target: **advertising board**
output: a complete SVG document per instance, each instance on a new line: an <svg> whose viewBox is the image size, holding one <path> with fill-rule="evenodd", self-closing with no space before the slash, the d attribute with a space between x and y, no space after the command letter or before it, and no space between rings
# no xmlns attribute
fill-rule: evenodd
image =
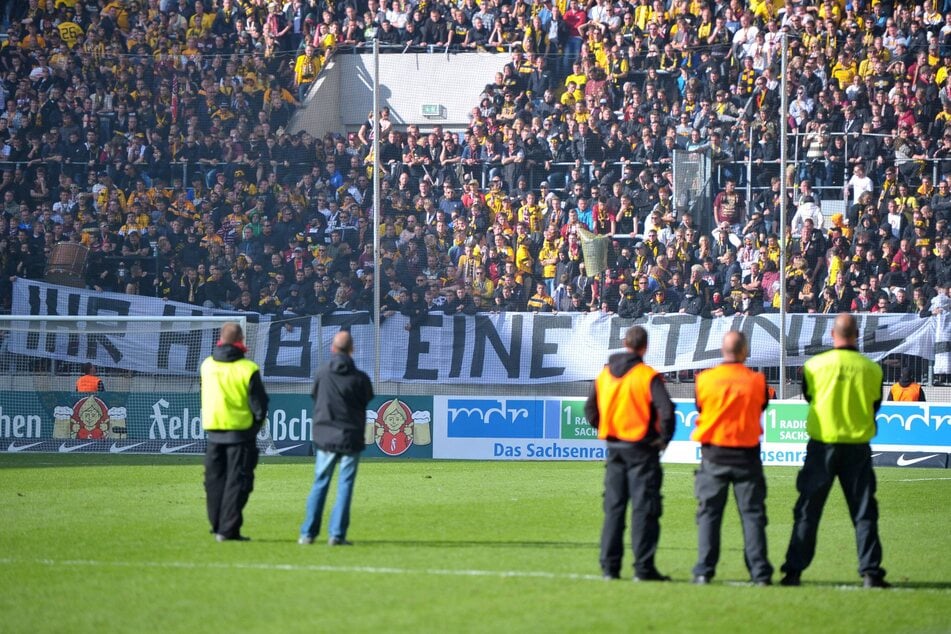
<svg viewBox="0 0 951 634"><path fill-rule="evenodd" d="M597 440L597 431L589 425L584 417L584 399L549 397L531 400L466 396L436 396L433 406L435 420L433 457L439 459L554 460L599 460L605 457L604 443ZM905 464L901 452L929 452L936 455L929 461L920 461L921 466L938 465L941 456L951 451L951 406L926 404L890 404L882 405L877 418L879 431L872 444L873 450L884 458L881 464ZM806 428L807 405L802 401L773 401L763 414L762 458L765 465L802 465L808 439ZM700 446L689 439L696 422L697 412L693 400L675 399L675 434L664 455L664 462L697 463L700 459Z"/></svg>
<svg viewBox="0 0 951 634"><path fill-rule="evenodd" d="M366 457L429 459L518 460L604 460L606 448L584 416L584 399L552 397L541 398L473 396L381 396L376 397L367 409L365 425ZM205 443L198 393L107 392L90 394L47 392L0 392L0 452L203 453ZM871 444L876 465L949 467L951 448L951 405L924 403L884 403L877 416L878 432ZM308 394L275 392L272 396L266 430L259 436L265 455L310 455L312 451L312 403ZM800 465L805 456L807 405L801 401L773 401L763 415L762 457L765 465ZM693 401L675 400L675 434L662 459L674 463L699 463L699 445L689 439L698 415Z"/></svg>
<svg viewBox="0 0 951 634"><path fill-rule="evenodd" d="M192 393L104 392L93 394L79 394L72 392L1 392L0 397L0 452L80 452L191 454L205 452L205 434L201 426L200 395ZM367 410L366 427L367 457L432 458L432 397L396 397L383 395L375 398ZM293 393L272 393L266 427L259 436L265 455L310 455L312 451L312 401L309 395Z"/></svg>

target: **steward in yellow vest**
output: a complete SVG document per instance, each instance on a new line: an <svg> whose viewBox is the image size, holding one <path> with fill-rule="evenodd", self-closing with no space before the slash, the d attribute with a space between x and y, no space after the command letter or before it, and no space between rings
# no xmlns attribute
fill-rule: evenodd
<svg viewBox="0 0 951 634"><path fill-rule="evenodd" d="M884 579L886 572L881 566L882 548L878 531L878 509L870 443L876 432L875 417L882 401L882 371L879 365L857 351L858 329L854 315L842 312L835 320L832 331L833 349L810 358L803 367L803 395L808 402L807 431L810 437L803 466L796 480L799 497L794 508L794 527L782 569L785 575L780 584L787 586L799 586L802 571L808 567L814 557L819 521L834 479L839 479L855 529L859 558L859 570L865 588L882 588L891 586Z"/></svg>
<svg viewBox="0 0 951 634"><path fill-rule="evenodd" d="M202 425L207 434L207 444L205 460L205 482L207 510L212 529L218 541L247 541L240 531L243 521L242 511L253 488L254 475L258 454L255 438L267 415L269 399L264 387L257 364L244 357L248 349L244 346L242 329L237 323L229 322L222 326L219 341L211 356L205 359L200 367L201 385Z"/></svg>

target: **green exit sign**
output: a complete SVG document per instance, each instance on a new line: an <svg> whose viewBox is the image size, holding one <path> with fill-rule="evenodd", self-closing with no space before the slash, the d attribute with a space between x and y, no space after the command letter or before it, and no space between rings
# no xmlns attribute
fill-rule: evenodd
<svg viewBox="0 0 951 634"><path fill-rule="evenodd" d="M421 107L421 112L422 116L427 117L439 117L444 116L443 114L444 110L442 105L437 104L423 104Z"/></svg>

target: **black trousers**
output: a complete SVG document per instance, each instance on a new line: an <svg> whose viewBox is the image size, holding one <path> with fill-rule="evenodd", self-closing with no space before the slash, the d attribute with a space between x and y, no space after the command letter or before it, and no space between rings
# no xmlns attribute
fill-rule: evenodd
<svg viewBox="0 0 951 634"><path fill-rule="evenodd" d="M782 570L786 573L799 574L809 566L815 554L817 532L823 508L835 478L839 479L855 529L859 563L858 574L884 577L885 571L881 568L882 548L878 531L878 508L875 496L876 484L869 444L826 444L815 441L809 441L804 465L797 478L798 499L794 508L794 527Z"/></svg>
<svg viewBox="0 0 951 634"><path fill-rule="evenodd" d="M739 466L723 465L704 460L697 471L695 479L695 494L698 504L696 519L698 527L698 560L693 569L693 575L714 576L720 555L722 518L731 483L742 523L744 539L744 559L753 581L767 581L771 579L773 568L768 559L765 529L767 522L765 502L767 489L761 463Z"/></svg>
<svg viewBox="0 0 951 634"><path fill-rule="evenodd" d="M604 523L602 528L600 562L603 574L619 576L623 552L623 536L625 528L625 517L628 500L631 504L631 541L634 557L634 567L636 576L649 576L656 573L655 558L660 532L659 519L662 513L661 485L663 476L657 451L633 445L625 446L621 443L608 444L606 464L604 499Z"/></svg>
<svg viewBox="0 0 951 634"><path fill-rule="evenodd" d="M234 444L225 444L208 442L204 461L205 471L204 481L208 516L213 532L231 538L239 536L243 520L242 512L253 489L254 471L258 461L258 450L254 438L248 441Z"/></svg>

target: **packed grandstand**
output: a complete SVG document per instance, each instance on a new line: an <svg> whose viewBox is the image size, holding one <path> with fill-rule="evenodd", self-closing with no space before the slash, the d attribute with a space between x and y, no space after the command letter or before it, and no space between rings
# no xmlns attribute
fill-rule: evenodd
<svg viewBox="0 0 951 634"><path fill-rule="evenodd" d="M951 185L951 11L946 3L837 1L641 0L435 2L207 0L7 0L4 5L0 130L0 311L9 312L13 279L42 279L57 244L79 243L90 248L84 281L89 289L153 296L216 308L290 316L373 309L374 276L380 276L383 314L472 313L487 311L602 311L629 317L663 313L715 316L779 311L780 250L787 248L787 309L796 312L941 313L949 308ZM362 128L316 138L305 131L289 135L287 126L330 57L365 50L376 37L390 54L489 52L506 57L507 65L484 89L465 130L396 125L380 111L381 253L373 255L372 116ZM673 163L678 152L707 159L714 168L707 204L685 208L673 201ZM585 270L579 228L610 237L608 269L596 276ZM780 113L780 63L784 42L788 49L789 112ZM787 181L789 223L779 226L781 178ZM781 169L779 145L782 125L788 126L787 164Z"/></svg>

